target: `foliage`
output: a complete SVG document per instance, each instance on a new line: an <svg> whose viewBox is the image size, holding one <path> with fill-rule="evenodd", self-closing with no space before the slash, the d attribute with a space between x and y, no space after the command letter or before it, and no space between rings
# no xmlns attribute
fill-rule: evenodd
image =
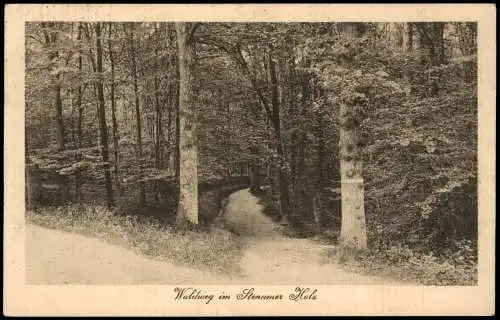
<svg viewBox="0 0 500 320"><path fill-rule="evenodd" d="M338 235L340 227L339 105L350 106L344 125L357 131L362 152L368 238L373 258L405 268L426 274L430 283L451 283L452 279L468 283L473 270L469 263L456 274L443 261L454 265L459 256L470 262L477 248L477 24L469 22L398 23L364 23L360 25L361 33L355 40L345 36L345 23L200 23L194 35L196 43L196 64L193 89L196 97L198 160L200 187L200 220L211 222L217 216L222 200L233 188L247 184L239 181L226 190L218 189L232 177L258 177L259 184L267 187L260 197L266 213L276 219L289 218L296 234ZM26 28L26 165L28 194L46 204L105 200L103 148L99 139L96 85L103 83L109 140L110 164L113 177L113 192L120 196L117 206L121 212L162 217L163 223L170 224L178 202L178 64L175 29L172 23L106 23L101 25L104 66L102 74L94 68L96 48L95 22L79 23L27 23ZM61 117L65 134L65 149L61 150L58 138ZM57 114L57 84L60 92L62 115ZM146 204L141 204L136 195L144 188ZM419 252L419 258L411 264L408 252ZM139 124L142 141L137 142ZM445 267L444 276L435 272Z"/></svg>
<svg viewBox="0 0 500 320"><path fill-rule="evenodd" d="M458 241L454 252L449 251L443 255L438 255L432 252L425 253L402 245L396 245L384 250L373 250L360 255L354 260L345 261L344 263L352 269L356 269L360 271L387 277L396 278L402 281L410 283L416 283L424 285L445 286L455 285L462 286L470 286L477 285L478 278L477 251L475 251L473 241Z"/></svg>

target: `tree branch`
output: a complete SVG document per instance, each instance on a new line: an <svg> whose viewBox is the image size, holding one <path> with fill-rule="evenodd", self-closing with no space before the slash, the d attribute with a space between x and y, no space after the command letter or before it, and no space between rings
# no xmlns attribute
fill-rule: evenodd
<svg viewBox="0 0 500 320"><path fill-rule="evenodd" d="M198 42L203 44L210 45L214 46L227 53L232 60L238 65L239 65L250 81L252 86L258 97L258 98L265 110L270 119L274 118L270 107L268 102L265 98L262 92L262 89L258 86L257 81L254 75L249 68L244 58L239 46L233 47L220 41L215 41L211 39L203 38L205 39L199 39Z"/></svg>
<svg viewBox="0 0 500 320"><path fill-rule="evenodd" d="M200 22L195 22L197 23L192 23L189 31L189 39L192 39L194 36L194 34L196 30L201 24Z"/></svg>

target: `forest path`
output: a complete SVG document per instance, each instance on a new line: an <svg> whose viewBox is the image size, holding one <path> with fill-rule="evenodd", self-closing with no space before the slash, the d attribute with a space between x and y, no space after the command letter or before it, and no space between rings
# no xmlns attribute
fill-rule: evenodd
<svg viewBox="0 0 500 320"><path fill-rule="evenodd" d="M26 225L26 284L95 284L106 285L125 284L129 285L144 284L194 284L223 283L229 280L213 274L186 267L180 267L167 262L150 259L137 254L132 251L117 245L112 245L101 240L71 233L48 229L33 225Z"/></svg>
<svg viewBox="0 0 500 320"><path fill-rule="evenodd" d="M248 245L244 250L240 265L242 272L240 276L221 275L157 260L149 259L121 246L109 244L102 240L86 237L81 235L44 228L30 224L26 225L26 284L126 284L130 285L147 284L216 284L307 285L322 285L335 284L364 285L371 284L378 285L403 284L376 277L347 272L341 269L339 265L324 261L325 247L308 239L287 238L275 230L276 224L262 213L262 208L257 199L246 189L234 193L230 196L224 216L225 223L242 236Z"/></svg>
<svg viewBox="0 0 500 320"><path fill-rule="evenodd" d="M224 217L226 225L246 238L249 245L241 262L241 266L244 274L242 283L286 285L287 284L320 285L341 285L345 284L354 285L401 285L402 283L382 278L343 271L339 265L326 261L326 247L308 239L299 239L286 237L277 231L277 224L262 213L262 206L258 203L258 199L246 189L233 193L230 197Z"/></svg>

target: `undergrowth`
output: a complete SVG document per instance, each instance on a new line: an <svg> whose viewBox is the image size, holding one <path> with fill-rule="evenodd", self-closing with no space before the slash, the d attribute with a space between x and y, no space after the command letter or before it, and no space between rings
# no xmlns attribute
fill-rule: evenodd
<svg viewBox="0 0 500 320"><path fill-rule="evenodd" d="M102 239L108 242L130 248L136 252L155 259L169 261L179 265L183 265L199 269L228 274L236 274L240 271L238 266L244 244L242 240L229 232L218 228L208 228L204 230L194 231L179 231L162 223L153 217L141 217L129 215L122 215L103 206L93 205L70 205L59 207L45 207L26 211L26 222L48 228L71 232Z"/></svg>
<svg viewBox="0 0 500 320"><path fill-rule="evenodd" d="M416 283L421 285L444 286L472 286L477 285L477 257L468 250L470 244L467 240L460 244L464 249L438 256L433 253L420 253L416 250L399 245L395 245L385 250L369 250L363 253L358 254L352 259L345 259L339 260L339 256L335 250L331 250L329 254L329 258L338 263L340 263L350 270L356 271L362 273L396 279L410 283Z"/></svg>

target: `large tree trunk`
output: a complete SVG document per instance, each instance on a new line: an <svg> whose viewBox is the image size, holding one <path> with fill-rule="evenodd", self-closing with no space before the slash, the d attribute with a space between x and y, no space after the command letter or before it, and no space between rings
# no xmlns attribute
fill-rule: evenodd
<svg viewBox="0 0 500 320"><path fill-rule="evenodd" d="M193 35L196 24L190 23L176 23L178 47L180 83L179 95L180 99L179 113L180 127L180 139L179 143L180 153L180 168L179 172L180 192L177 219L177 226L182 229L190 227L198 224L198 181L197 168L198 164L197 153L197 125L194 89L195 45Z"/></svg>
<svg viewBox="0 0 500 320"><path fill-rule="evenodd" d="M133 34L134 30L131 30L130 37L130 43L132 64L133 80L135 100L136 125L137 131L137 139L139 162L139 174L140 178L139 183L139 206L144 207L146 203L145 188L144 183L142 180L142 162L143 158L142 137L141 117L140 112L140 102L138 88L138 81L137 68L135 47Z"/></svg>
<svg viewBox="0 0 500 320"><path fill-rule="evenodd" d="M115 172L114 176L115 180L115 184L118 202L121 194L120 182L119 177L119 150L118 139L119 141L118 132L118 125L116 115L116 110L115 87L115 65L113 49L111 43L112 29L112 25L110 22L109 26L108 49L111 68L111 75L110 94L111 102L113 139L114 153L115 163Z"/></svg>
<svg viewBox="0 0 500 320"><path fill-rule="evenodd" d="M357 122L350 118L360 116L352 113L352 109L357 109L356 106L352 106L342 103L340 106L340 138L339 142L340 150L341 191L342 209L341 232L339 241L342 247L350 249L362 250L367 248L367 237L365 221L364 198L364 188L362 158L361 151L358 143L359 139L359 132L360 128L352 123ZM346 23L344 33L347 42L355 40L358 35L358 23Z"/></svg>
<svg viewBox="0 0 500 320"><path fill-rule="evenodd" d="M105 112L104 89L102 78L100 78L97 85L98 95L98 109L102 154L104 164L105 182L107 197L107 204L109 208L114 206L113 190L111 176L109 161L108 140L106 117ZM97 22L95 26L96 38L97 64L97 72L100 76L103 72L102 57L102 53L101 24Z"/></svg>

